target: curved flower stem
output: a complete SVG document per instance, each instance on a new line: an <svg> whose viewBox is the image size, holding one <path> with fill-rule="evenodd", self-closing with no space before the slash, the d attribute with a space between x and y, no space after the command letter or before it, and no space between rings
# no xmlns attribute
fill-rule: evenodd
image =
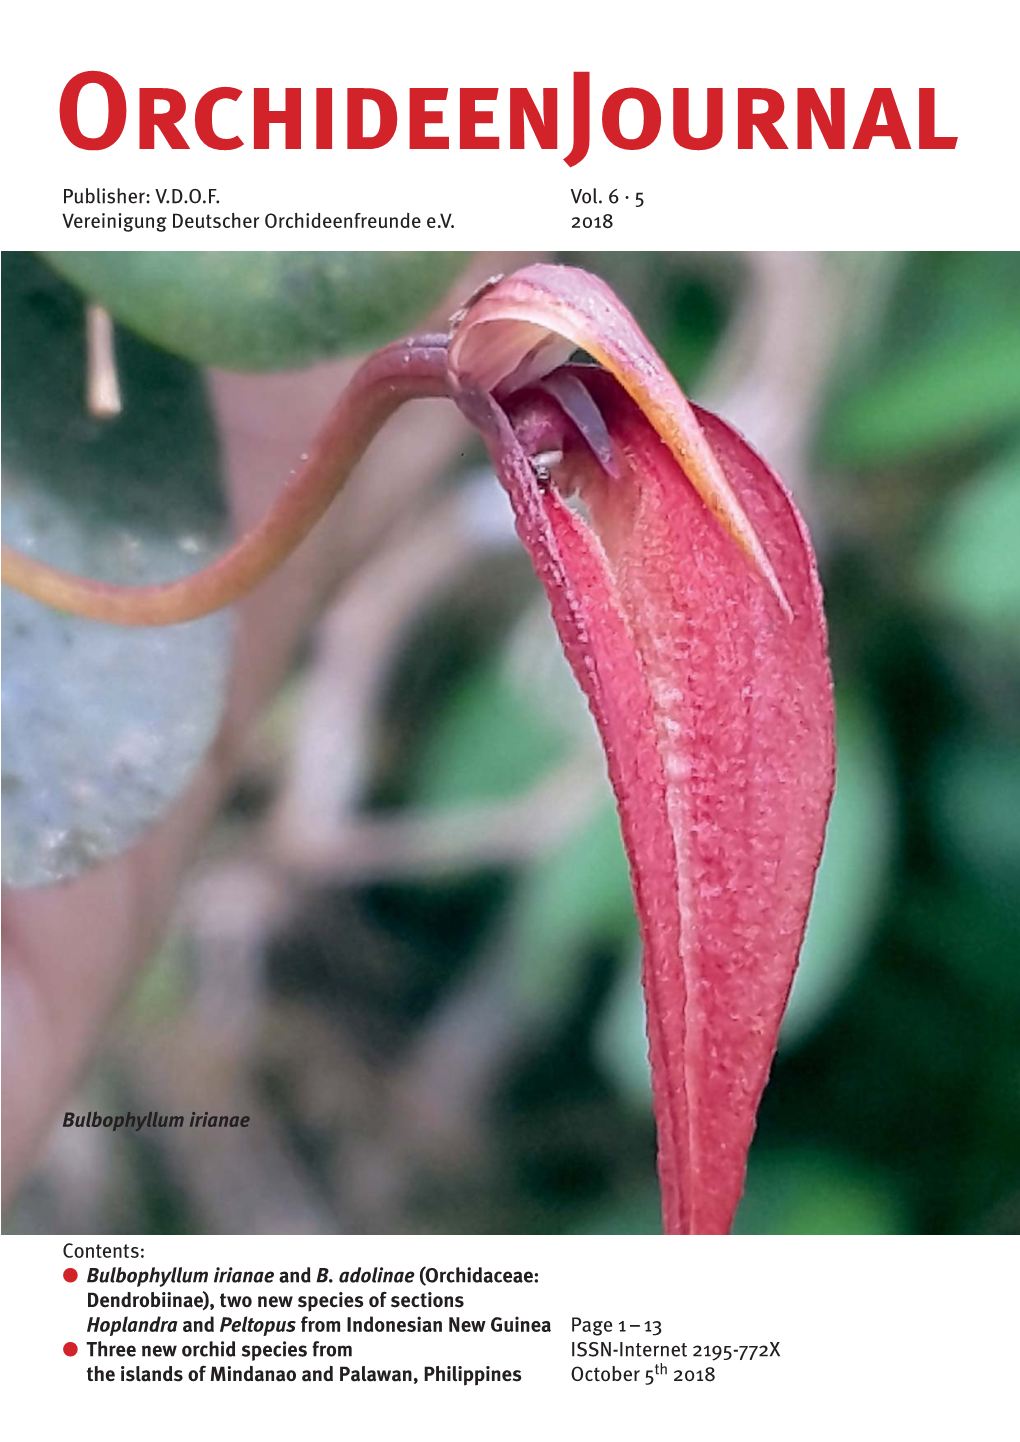
<svg viewBox="0 0 1020 1442"><path fill-rule="evenodd" d="M213 563L191 575L172 582L134 587L89 580L49 565L8 546L2 545L2 582L56 608L99 621L134 626L154 626L187 622L229 605L250 592L290 554L315 526L382 425L407 400L448 396L446 335L429 335L390 344L371 355L356 372L327 419L301 466L293 473L262 520Z"/></svg>

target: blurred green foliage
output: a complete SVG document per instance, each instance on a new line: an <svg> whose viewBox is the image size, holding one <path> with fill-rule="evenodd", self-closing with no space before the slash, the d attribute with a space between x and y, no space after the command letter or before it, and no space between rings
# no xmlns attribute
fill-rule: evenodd
<svg viewBox="0 0 1020 1442"><path fill-rule="evenodd" d="M811 429L805 500L819 544L837 685L839 768L836 799L802 964L757 1132L739 1232L1016 1232L1020 1222L1020 261L1016 255L919 254L884 257L822 257L822 265L856 278ZM494 993L517 1026L485 1104L486 1154L417 1182L403 1222L411 1230L628 1232L658 1227L635 921L609 793L556 844L524 862L466 864L461 875L351 887L322 881L271 944L271 986L359 1036L373 1059L407 1056L430 1022L501 955L513 961L507 987ZM521 797L586 744L588 722L550 643L548 675L520 667L520 629L537 602L526 559L516 555L466 579L461 594L418 620L378 717L378 756L370 803L379 815L406 806L438 813ZM748 298L742 256L628 255L575 256L615 285L695 399ZM189 1226L187 1199L151 1194L137 1226ZM506 1035L503 1015L491 1019L494 1038Z"/></svg>

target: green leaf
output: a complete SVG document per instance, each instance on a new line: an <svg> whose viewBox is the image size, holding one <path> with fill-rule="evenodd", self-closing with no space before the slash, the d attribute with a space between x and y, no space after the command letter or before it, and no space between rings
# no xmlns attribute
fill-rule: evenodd
<svg viewBox="0 0 1020 1442"><path fill-rule="evenodd" d="M621 1095L636 1111L651 1114L652 1101L645 1007L640 977L641 971L640 949L635 947L630 962L622 966L594 1034L594 1044L596 1056L613 1080Z"/></svg>
<svg viewBox="0 0 1020 1442"><path fill-rule="evenodd" d="M482 664L454 688L422 749L412 792L412 799L418 805L441 807L513 798L539 780L563 753L564 735L542 717L508 676L505 667L499 661Z"/></svg>
<svg viewBox="0 0 1020 1442"><path fill-rule="evenodd" d="M894 810L892 778L876 720L861 697L845 690L837 692L837 772L835 793L801 955L781 1033L780 1045L784 1048L797 1044L823 1020L845 989L878 920L888 888L893 845Z"/></svg>
<svg viewBox="0 0 1020 1442"><path fill-rule="evenodd" d="M1020 874L1020 825L1017 818L1020 805L1020 752L1014 740L995 736L987 738L969 734L937 749L929 772L934 831L940 845L954 863L975 878L1010 885ZM1020 966L1016 976L1020 986Z"/></svg>
<svg viewBox="0 0 1020 1442"><path fill-rule="evenodd" d="M84 307L79 296L32 256L7 253L3 263L3 526L5 539L26 551L90 577L135 584L173 578L206 564L219 547L225 527L214 428L201 377L194 369L124 333L116 338L124 414L110 421L93 418L85 407ZM222 615L184 626L137 631L80 620L8 591L3 604L3 880L22 887L65 879L124 850L169 807L189 781L217 728L224 699L229 660L230 621Z"/></svg>
<svg viewBox="0 0 1020 1442"><path fill-rule="evenodd" d="M165 251L107 252L49 252L48 262L91 299L105 306L116 319L155 344L195 363L245 371L289 369L395 338L406 328L419 322L429 306L438 301L467 258L463 254L444 252L199 252Z"/></svg>
<svg viewBox="0 0 1020 1442"><path fill-rule="evenodd" d="M774 1151L762 1153L752 1149L745 1192L734 1226L734 1234L838 1235L899 1233L908 1230L902 1200L888 1181L850 1159L819 1152Z"/></svg>
<svg viewBox="0 0 1020 1442"><path fill-rule="evenodd" d="M1016 646L1020 638L1020 447L1015 448L956 493L942 513L919 563L919 575L922 588L940 606L963 623L1001 634Z"/></svg>
<svg viewBox="0 0 1020 1442"><path fill-rule="evenodd" d="M607 781L604 798L589 820L552 852L533 865L522 880L515 909L516 986L532 1013L556 1015L561 1009L592 949L630 949L638 931L628 868L615 807Z"/></svg>
<svg viewBox="0 0 1020 1442"><path fill-rule="evenodd" d="M871 373L835 404L822 436L825 455L832 463L864 466L892 463L1002 431L1020 421L1020 322L1007 314L960 334L945 335L913 355Z"/></svg>

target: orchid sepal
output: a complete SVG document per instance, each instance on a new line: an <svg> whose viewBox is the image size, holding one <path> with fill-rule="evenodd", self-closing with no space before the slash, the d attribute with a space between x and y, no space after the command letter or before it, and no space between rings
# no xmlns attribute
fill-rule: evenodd
<svg viewBox="0 0 1020 1442"><path fill-rule="evenodd" d="M485 436L498 474L510 496L519 533L546 591L565 653L586 696L602 739L630 866L643 942L643 971L665 1231L673 1233L729 1232L743 1186L747 1155L798 956L823 841L834 776L833 707L821 591L808 533L787 491L761 458L724 421L691 406L617 298L584 273L537 265L486 288L459 318L450 345L450 391ZM598 416L564 399L566 382L581 387ZM602 363L601 367L564 365L578 347ZM588 510L585 517L567 500L576 492Z"/></svg>

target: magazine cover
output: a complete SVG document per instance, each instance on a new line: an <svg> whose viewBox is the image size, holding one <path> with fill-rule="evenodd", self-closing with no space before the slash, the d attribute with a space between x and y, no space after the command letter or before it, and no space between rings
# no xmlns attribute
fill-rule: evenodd
<svg viewBox="0 0 1020 1442"><path fill-rule="evenodd" d="M2 262L3 1238L5 1387L17 1421L47 1417L96 1437L326 1426L463 1438L693 1427L713 1434L1007 1436L1020 1199L1020 277L1009 116L1016 23L982 2L966 27L927 28L902 4L820 12L800 2L625 15L453 5L355 14L294 6L58 9L9 19L4 101L8 174Z"/></svg>

